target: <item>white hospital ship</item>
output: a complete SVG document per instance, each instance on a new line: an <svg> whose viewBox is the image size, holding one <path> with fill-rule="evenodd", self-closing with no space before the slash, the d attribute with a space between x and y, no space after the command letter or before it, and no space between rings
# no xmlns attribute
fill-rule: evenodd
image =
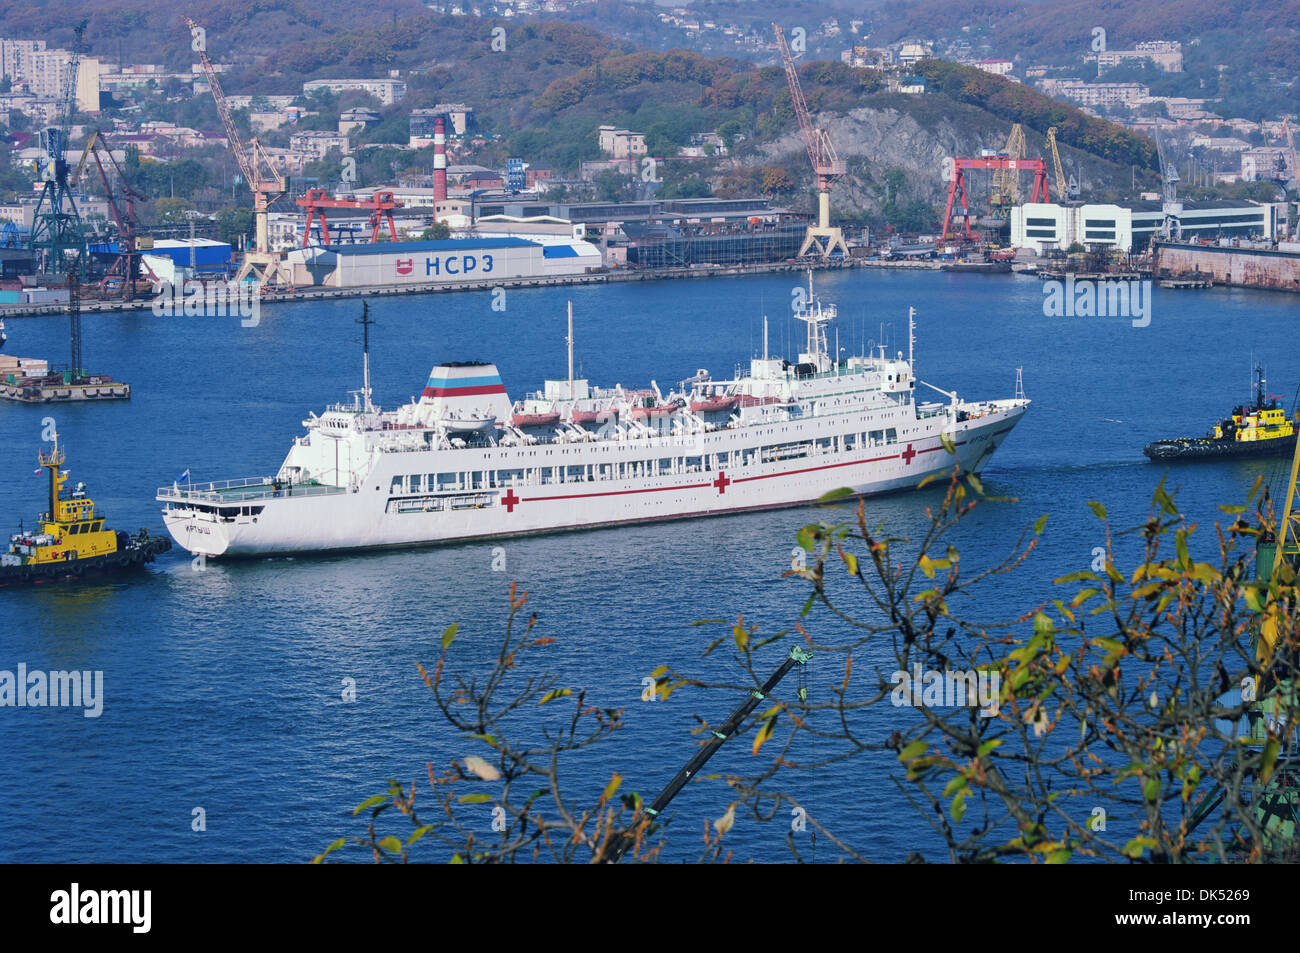
<svg viewBox="0 0 1300 953"><path fill-rule="evenodd" d="M767 355L751 360L748 374L716 380L703 369L665 395L653 381L650 389L599 388L573 376L572 314L569 310L569 377L545 382L544 389L512 404L494 364L444 363L433 368L421 398L389 412L372 405L367 347L364 382L353 402L311 414L276 475L204 484L182 483L158 489L166 526L181 547L212 558L430 544L796 506L845 486L860 496L913 487L928 475L949 472L955 463L940 441L947 434L964 469L979 472L1030 404L1019 391L1015 398L970 402L914 378L911 355L887 357L884 348L840 361L828 353L826 330L837 312L810 295L808 305L796 316L807 325L807 347L794 363ZM918 401L918 382L944 396L939 401Z"/></svg>

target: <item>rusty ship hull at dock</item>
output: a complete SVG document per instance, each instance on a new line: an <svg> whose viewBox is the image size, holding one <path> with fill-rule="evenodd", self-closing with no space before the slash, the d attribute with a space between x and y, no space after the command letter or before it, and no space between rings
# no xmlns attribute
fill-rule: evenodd
<svg viewBox="0 0 1300 953"><path fill-rule="evenodd" d="M1271 247L1244 245L1221 245L1160 241L1153 243L1153 272L1158 278L1211 280L1214 284L1300 293L1300 244L1283 242Z"/></svg>

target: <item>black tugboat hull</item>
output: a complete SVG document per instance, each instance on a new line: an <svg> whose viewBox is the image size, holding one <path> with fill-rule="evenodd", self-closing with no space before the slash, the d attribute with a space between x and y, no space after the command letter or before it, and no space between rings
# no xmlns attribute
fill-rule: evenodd
<svg viewBox="0 0 1300 953"><path fill-rule="evenodd" d="M1267 440L1246 442L1205 438L1190 438L1156 441L1146 446L1142 452L1152 461L1172 462L1267 457L1293 454L1297 436L1293 435Z"/></svg>
<svg viewBox="0 0 1300 953"><path fill-rule="evenodd" d="M126 549L104 556L32 565L0 566L0 587L37 584L62 581L75 581L136 570L154 560L156 556L172 549L171 540L161 535L133 539Z"/></svg>

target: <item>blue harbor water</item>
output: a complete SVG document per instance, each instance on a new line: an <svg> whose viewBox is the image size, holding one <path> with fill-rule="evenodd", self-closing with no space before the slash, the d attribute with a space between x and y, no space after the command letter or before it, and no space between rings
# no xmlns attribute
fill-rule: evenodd
<svg viewBox="0 0 1300 953"><path fill-rule="evenodd" d="M691 625L696 619L745 617L770 633L797 622L806 584L784 578L797 528L826 514L807 508L505 541L505 572L493 571L494 542L340 557L211 562L200 572L176 549L142 573L103 583L0 590L0 670L103 670L103 715L89 719L75 709L0 708L0 861L305 861L341 835L362 833L350 809L393 779L420 778L427 807L426 767L484 751L442 724L415 665L436 663L442 629L460 621L452 664L480 672L496 653L511 580L527 591L542 634L559 640L538 655L566 686L587 688L593 704L627 708L627 728L567 765L571 794L598 792L616 770L630 789L651 797L695 751L694 712L719 722L741 696L681 690L665 703L641 703L642 678L662 663L702 677L737 678L725 649L702 661L701 651L724 630ZM918 376L968 398L1012 396L1019 366L1033 407L984 471L986 490L1018 501L980 506L958 538L966 571L1001 558L1039 514L1050 513L1045 540L1015 575L991 585L970 612L988 620L1010 619L1056 595L1051 579L1086 566L1106 537L1085 501L1104 501L1117 528L1141 522L1163 471L1140 454L1149 440L1203 430L1248 397L1252 356L1266 362L1271 390L1291 397L1300 381L1300 355L1290 346L1300 298L1247 291L1155 291L1149 327L1122 317L1045 317L1040 283L1027 277L853 272L820 278L817 291L840 306L837 347L851 354L878 340L906 352L907 306L916 306ZM50 407L0 404L0 517L11 531L43 509L44 482L34 475L45 417L54 417L72 471L117 528L162 527L154 492L188 469L196 482L273 473L308 414L360 387L359 301L267 306L257 327L243 328L237 318L157 318L146 312L85 318L87 365L133 384L130 403ZM418 394L433 363L446 360L496 361L513 398L564 372L565 299L573 300L581 375L603 384L670 386L703 367L723 377L761 348L763 312L771 317L771 350L797 351L803 328L790 320L791 276L511 291L501 312L487 293L388 298L373 302L372 363L377 403L390 407ZM874 860L900 860L912 849L942 860L934 833L896 789L893 755L870 756L785 780L812 816ZM1212 555L1216 504L1241 502L1257 475L1280 478L1274 460L1175 466L1167 479L1198 531L1202 559ZM668 858L689 858L700 848L703 825L723 813L731 795L723 781L690 785L674 804ZM66 361L66 318L10 320L9 352ZM787 819L762 824L742 814L728 837L739 859L784 860ZM868 515L903 536L918 532L937 493L929 489L868 500ZM754 765L748 737L722 749L709 771L742 773ZM813 701L842 677L842 659L813 660L807 683ZM899 723L888 707L865 716L856 726L879 742ZM829 642L844 634L818 609L803 624ZM894 668L884 647L862 651L856 665ZM206 831L191 830L196 807L206 814ZM356 701L343 701L344 680L355 679ZM489 807L482 805L481 836L491 836ZM865 608L844 588L846 608Z"/></svg>

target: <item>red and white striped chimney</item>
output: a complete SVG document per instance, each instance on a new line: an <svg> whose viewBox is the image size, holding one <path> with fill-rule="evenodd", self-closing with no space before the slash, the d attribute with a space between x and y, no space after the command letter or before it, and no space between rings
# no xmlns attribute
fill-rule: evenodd
<svg viewBox="0 0 1300 953"><path fill-rule="evenodd" d="M435 121L434 144L434 167L433 180L435 201L445 201L447 197L446 166L446 151L445 121L443 117L436 117Z"/></svg>

